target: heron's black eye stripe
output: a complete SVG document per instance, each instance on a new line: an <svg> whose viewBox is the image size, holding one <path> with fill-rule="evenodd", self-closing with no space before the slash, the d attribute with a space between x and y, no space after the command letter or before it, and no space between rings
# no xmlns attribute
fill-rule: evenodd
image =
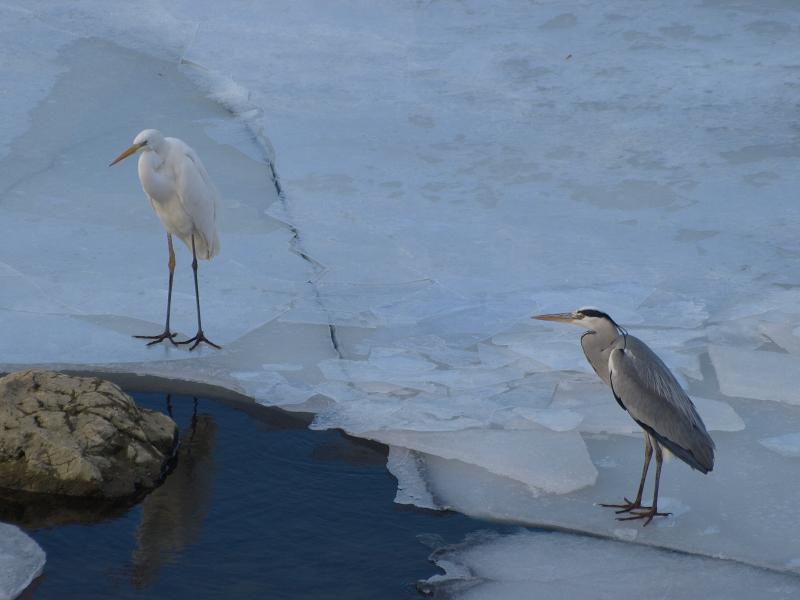
<svg viewBox="0 0 800 600"><path fill-rule="evenodd" d="M598 318L605 318L611 320L610 316L600 311L592 309L586 309L579 312L580 315Z"/></svg>

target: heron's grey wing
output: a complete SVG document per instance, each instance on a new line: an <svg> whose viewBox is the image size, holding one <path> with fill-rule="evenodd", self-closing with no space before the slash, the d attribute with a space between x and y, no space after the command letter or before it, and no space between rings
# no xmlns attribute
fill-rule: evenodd
<svg viewBox="0 0 800 600"><path fill-rule="evenodd" d="M629 335L623 347L614 348L609 357L609 366L612 391L619 402L643 428L674 454L694 468L706 473L714 468L714 444L692 402L665 364L643 342Z"/></svg>

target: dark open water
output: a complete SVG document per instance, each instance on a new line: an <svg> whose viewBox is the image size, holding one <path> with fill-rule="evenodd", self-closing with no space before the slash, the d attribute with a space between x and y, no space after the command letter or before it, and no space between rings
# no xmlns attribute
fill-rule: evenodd
<svg viewBox="0 0 800 600"><path fill-rule="evenodd" d="M176 468L162 485L137 505L109 515L98 510L76 517L88 522L74 525L75 515L60 517L74 524L48 525L40 516L27 514L25 528L47 552L46 572L23 597L39 599L92 598L230 598L374 599L419 598L415 582L438 571L427 559L430 550L417 538L421 534L436 534L448 543L460 542L469 531L499 527L456 514L420 510L393 504L396 482L385 468L386 448L350 438L337 431L308 431L307 421L279 410L199 399L195 410L192 397L171 396L172 413L181 430L182 443ZM166 395L134 394L140 405L167 412Z"/></svg>

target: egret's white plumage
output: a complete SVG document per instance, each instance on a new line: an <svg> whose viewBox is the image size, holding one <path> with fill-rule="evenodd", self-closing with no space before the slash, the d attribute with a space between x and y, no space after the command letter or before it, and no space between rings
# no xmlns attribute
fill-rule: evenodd
<svg viewBox="0 0 800 600"><path fill-rule="evenodd" d="M191 237L194 232L197 257L209 260L219 252L220 244L216 224L218 193L199 157L193 149L180 139L163 136L158 130L148 129L139 133L134 140L134 146L141 146L141 152L138 163L138 172L141 184L162 224L167 231L177 236L191 249Z"/></svg>
<svg viewBox="0 0 800 600"><path fill-rule="evenodd" d="M194 254L193 264L198 320L198 332L195 337L182 343L195 342L191 350L203 341L218 347L205 338L202 331L196 258L211 259L220 251L220 244L216 223L218 193L197 153L188 145L179 139L163 136L157 129L145 129L136 136L132 145L111 162L111 166L139 151L138 174L142 187L149 199L153 208L167 232L169 256L169 286L165 332L155 336L135 336L152 339L151 344L160 342L166 339L175 344L169 325L173 276L175 261L171 235L179 237Z"/></svg>

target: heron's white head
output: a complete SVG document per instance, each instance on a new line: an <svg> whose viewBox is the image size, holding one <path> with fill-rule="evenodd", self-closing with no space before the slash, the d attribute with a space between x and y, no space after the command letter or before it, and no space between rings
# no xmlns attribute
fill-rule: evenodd
<svg viewBox="0 0 800 600"><path fill-rule="evenodd" d="M530 317L534 319L548 321L565 322L593 331L601 331L611 326L616 330L620 327L608 314L592 307L582 307L571 313L562 313L538 315Z"/></svg>
<svg viewBox="0 0 800 600"><path fill-rule="evenodd" d="M152 129L147 129L140 132L135 138L132 145L111 162L109 166L112 166L138 151L157 151L164 142L164 137L159 130Z"/></svg>

